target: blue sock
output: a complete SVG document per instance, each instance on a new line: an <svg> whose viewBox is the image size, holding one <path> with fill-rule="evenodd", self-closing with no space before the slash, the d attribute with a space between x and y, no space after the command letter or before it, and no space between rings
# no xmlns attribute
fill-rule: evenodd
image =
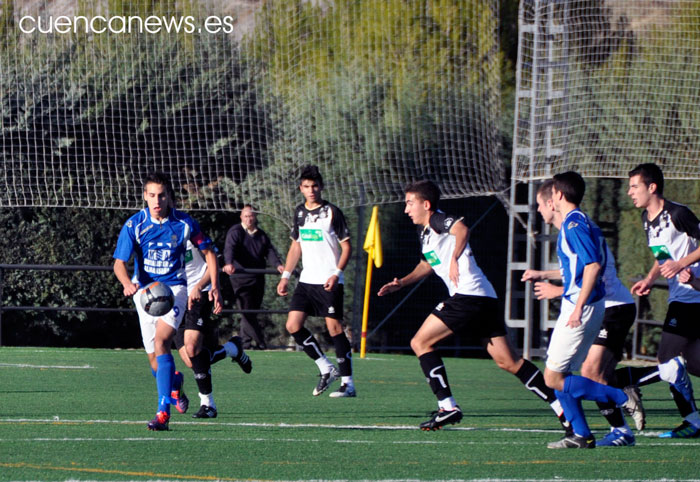
<svg viewBox="0 0 700 482"><path fill-rule="evenodd" d="M151 370L151 371L154 378L155 378L157 374L156 369L155 371L152 367Z"/></svg>
<svg viewBox="0 0 700 482"><path fill-rule="evenodd" d="M158 392L158 411L164 411L170 415L170 408L171 400L170 396L173 383L175 368L174 359L172 354L164 354L156 357L158 365L156 377Z"/></svg>
<svg viewBox="0 0 700 482"><path fill-rule="evenodd" d="M555 390L555 394L560 402L567 420L571 423L573 429L576 434L583 437L587 437L591 435L590 429L586 421L580 400L565 392Z"/></svg>
<svg viewBox="0 0 700 482"><path fill-rule="evenodd" d="M571 375L565 378L564 392L568 393L576 399L581 399L590 400L598 402L613 402L620 407L627 399L627 395L620 389L605 385L599 383L584 377L575 375Z"/></svg>

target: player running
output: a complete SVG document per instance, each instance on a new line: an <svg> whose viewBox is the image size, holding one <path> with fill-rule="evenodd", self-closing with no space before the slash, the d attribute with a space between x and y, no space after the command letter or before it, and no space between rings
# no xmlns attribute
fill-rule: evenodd
<svg viewBox="0 0 700 482"><path fill-rule="evenodd" d="M599 383L582 376L572 375L573 371L578 370L587 356L589 349L600 332L605 311L604 300L605 290L601 275L606 262L603 241L599 235L600 231L578 207L585 193L585 182L579 174L571 171L553 176L552 199L554 208L562 218L562 227L557 238L557 253L564 286L560 313L550 339L544 376L547 385L554 390L574 430L574 435L568 435L558 441L548 444L548 448L593 448L597 445L586 421L581 404L582 399L614 404L622 408L635 419L640 416L641 404L637 393L631 386L622 390Z"/></svg>
<svg viewBox="0 0 700 482"><path fill-rule="evenodd" d="M661 438L688 438L700 436L700 418L694 398L692 385L687 372L700 377L700 293L687 283L678 281L683 269L689 269L695 277L700 274L700 222L693 212L685 206L663 198L664 179L662 170L654 163L639 164L629 172L629 188L627 193L636 207L643 209L642 220L650 248L656 260L645 278L634 284L631 289L632 294L642 296L649 293L654 282L660 275L668 279L669 294L668 301L669 305L658 350L658 377L670 384L670 389L683 421L679 426L670 431L661 434Z"/></svg>
<svg viewBox="0 0 700 482"><path fill-rule="evenodd" d="M124 296L132 296L138 313L144 347L157 382L158 406L155 418L148 423L148 429L157 431L168 430L171 403L178 403L171 398L175 376L175 365L171 350L171 345L177 329L182 320L188 302L184 259L188 239L203 252L211 279L209 298L214 304L214 313L220 312L222 308L218 285L217 264L212 241L202 233L197 222L185 213L175 209L173 202L174 193L169 180L164 174L156 172L147 176L144 183L144 198L148 207L129 218L121 229L114 255L114 273L122 285ZM157 317L148 315L139 304L140 289L157 280L171 287L175 298L174 307L165 315ZM134 255L134 277L128 275L127 262ZM189 301L194 301L198 293L193 293Z"/></svg>
<svg viewBox="0 0 700 482"><path fill-rule="evenodd" d="M340 376L341 384L340 389L329 395L334 398L355 397L356 393L352 373L352 352L350 343L343 329L343 271L349 261L351 253L350 237L346 222L341 210L321 197L323 186L322 176L316 166L306 166L301 172L299 188L306 201L295 208L291 242L282 276L277 287L277 293L281 296L287 296L289 279L300 258L303 262L303 269L290 303L286 327L296 342L317 365L320 372L319 381L313 392L314 397L320 395ZM338 369L328 360L316 339L304 325L307 316L323 316L335 347Z"/></svg>
<svg viewBox="0 0 700 482"><path fill-rule="evenodd" d="M603 384L613 384L615 367L621 359L624 345L628 331L634 323L636 315L634 300L629 292L618 278L614 258L598 227L592 222L592 226L603 246L606 256L606 262L602 276L605 289L605 310L602 327L589 350L581 368L581 375ZM622 410L611 402L597 402L600 412L610 424L611 430L601 441L597 442L597 446L628 446L635 445L635 436L625 420ZM551 224L561 231L562 217L553 207L552 194L553 180L546 180L539 186L536 197L538 211L546 224ZM538 281L533 284L537 300L550 299L563 296L564 288L544 281ZM542 271L526 270L522 277L522 281L548 280L561 280L562 276L559 270ZM644 412L642 406L636 413L635 425L638 430L644 429Z"/></svg>
<svg viewBox="0 0 700 482"><path fill-rule="evenodd" d="M453 397L442 358L435 350L437 343L455 333L477 334L490 355L499 367L515 375L528 389L550 405L567 431L570 427L564 416L563 411L552 390L546 386L541 372L533 363L515 355L509 343L503 315L498 307L496 294L491 284L477 265L468 242L469 230L462 218L447 214L438 210L440 190L432 181L418 181L405 188L405 212L418 227L423 258L410 274L382 286L377 295L384 296L422 279L434 272L441 278L449 290L450 298L440 303L425 320L411 341L411 346L418 359L427 381L438 401L438 409L429 420L420 424L421 430L437 430L448 424L458 423L462 418L462 410Z"/></svg>
<svg viewBox="0 0 700 482"><path fill-rule="evenodd" d="M235 336L222 346L214 343L216 337L211 319L213 305L210 299L195 292L206 293L211 289L210 277L207 264L200 250L188 241L185 256L185 266L188 296L193 299L185 314L184 320L178 328L174 341L183 362L193 370L195 381L199 390L200 408L192 418L217 418L217 408L214 400L211 370L211 365L227 357L231 357L234 362L238 363L244 373L251 373L253 363L243 349L240 337ZM177 397L179 394L173 392L172 396Z"/></svg>

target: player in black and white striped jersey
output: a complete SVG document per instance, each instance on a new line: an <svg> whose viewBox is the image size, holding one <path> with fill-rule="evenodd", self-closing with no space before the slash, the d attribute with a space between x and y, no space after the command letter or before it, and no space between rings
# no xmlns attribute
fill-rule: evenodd
<svg viewBox="0 0 700 482"><path fill-rule="evenodd" d="M303 261L303 269L290 303L286 327L296 342L317 365L320 372L320 379L312 395L317 396L326 391L333 381L341 376L341 387L329 396L335 398L356 397L356 392L352 372L352 353L351 346L343 328L343 271L350 259L351 247L349 231L341 209L322 199L323 180L317 166L305 166L300 177L300 190L306 201L295 208L291 242L282 276L276 291L281 296L288 295L288 281L299 260ZM304 325L307 316L320 316L324 318L335 347L338 365L338 369L328 360L316 339Z"/></svg>
<svg viewBox="0 0 700 482"><path fill-rule="evenodd" d="M462 418L462 412L452 395L443 361L435 349L436 344L454 333L465 333L478 336L488 352L499 367L513 374L531 391L549 404L568 433L570 426L563 414L563 410L553 391L545 385L543 376L539 369L529 361L516 356L508 340L503 314L498 307L495 290L477 264L468 243L469 229L460 217L449 215L437 209L440 196L439 188L430 181L418 181L405 188L405 212L418 227L423 258L413 271L402 278L396 278L379 289L378 296L384 296L428 276L434 271L449 289L450 298L440 303L425 320L411 341L411 346L418 358L429 385L438 400L438 409L430 420L420 424L421 430L436 430L447 424L458 423Z"/></svg>

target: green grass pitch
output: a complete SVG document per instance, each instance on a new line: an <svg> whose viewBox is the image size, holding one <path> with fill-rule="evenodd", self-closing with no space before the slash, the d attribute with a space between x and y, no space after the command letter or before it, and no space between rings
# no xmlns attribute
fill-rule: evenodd
<svg viewBox="0 0 700 482"><path fill-rule="evenodd" d="M219 417L205 422L190 418L199 403L191 372L187 371L185 388L192 402L189 414L173 413L170 432L150 433L145 424L154 415L156 399L155 384L142 351L30 348L0 348L0 480L306 480L310 479L339 480L570 480L691 480L700 478L700 439L678 440L658 439L658 433L674 427L681 421L664 383L643 388L649 427L637 435L637 446L588 450L548 450L546 444L561 437L559 426L550 408L526 390L515 377L499 370L491 360L445 358L453 393L465 412L462 423L437 432L422 432L415 427L437 406L414 356L374 354L354 361L358 397L354 399L330 399L327 394L311 396L317 380L315 365L301 352L252 352L254 371L248 376L227 359L212 367ZM590 424L600 439L608 428L592 402L584 402ZM176 355L179 370L184 367Z"/></svg>

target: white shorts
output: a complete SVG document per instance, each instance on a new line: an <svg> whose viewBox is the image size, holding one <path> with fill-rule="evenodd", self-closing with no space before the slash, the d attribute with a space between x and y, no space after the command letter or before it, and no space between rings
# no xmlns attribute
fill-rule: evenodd
<svg viewBox="0 0 700 482"><path fill-rule="evenodd" d="M142 288L132 297L138 313L143 343L146 353L154 353L155 349L154 344L156 328L156 324L159 319L163 320L167 324L177 330L185 314L187 305L187 287L183 285L169 286L174 294L175 302L173 308L165 315L157 317L147 314L143 309L139 300L142 292Z"/></svg>
<svg viewBox="0 0 700 482"><path fill-rule="evenodd" d="M590 347L598 336L604 317L605 309L603 300L584 306L582 316L582 323L579 327L571 328L566 325L575 307L574 303L562 298L561 311L554 328L548 348L546 365L550 370L562 373L567 373L579 370L587 355Z"/></svg>

